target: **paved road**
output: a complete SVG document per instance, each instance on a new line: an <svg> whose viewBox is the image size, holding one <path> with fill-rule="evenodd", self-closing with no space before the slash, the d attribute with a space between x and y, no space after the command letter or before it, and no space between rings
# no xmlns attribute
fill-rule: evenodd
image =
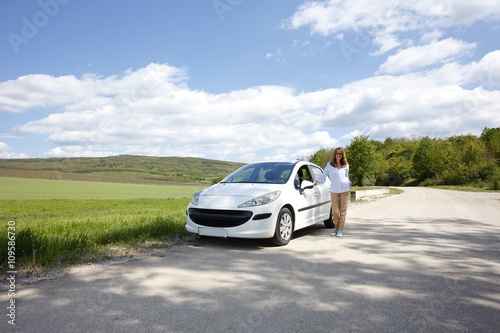
<svg viewBox="0 0 500 333"><path fill-rule="evenodd" d="M330 237L330 232L319 225L297 233L287 247L274 247L263 241L215 239L158 256L103 268L91 268L56 279L19 287L16 298L16 331L23 332L350 332L499 332L500 325L500 194L468 193L419 188L406 188L405 193L350 208L343 238ZM1 332L14 331L7 324L6 307L2 306L4 314L0 327ZM2 290L1 301L5 306L6 294Z"/></svg>

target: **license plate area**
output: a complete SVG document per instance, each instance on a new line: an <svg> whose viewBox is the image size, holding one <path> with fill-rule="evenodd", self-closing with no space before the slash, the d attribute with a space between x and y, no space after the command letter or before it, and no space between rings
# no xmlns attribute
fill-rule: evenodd
<svg viewBox="0 0 500 333"><path fill-rule="evenodd" d="M225 238L227 237L227 233L225 228L209 228L199 227L198 230L198 234L201 236L221 237Z"/></svg>

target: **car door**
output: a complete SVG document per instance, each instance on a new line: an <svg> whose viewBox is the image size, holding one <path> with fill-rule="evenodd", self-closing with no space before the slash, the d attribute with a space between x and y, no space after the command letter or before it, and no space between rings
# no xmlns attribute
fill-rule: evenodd
<svg viewBox="0 0 500 333"><path fill-rule="evenodd" d="M296 195L298 196L297 205L297 217L295 223L295 229L299 229L312 224L316 223L316 213L320 199L321 191L315 186L311 188L300 191L299 189L302 182L306 180L312 182L314 181L310 169L304 164L295 174L295 179Z"/></svg>
<svg viewBox="0 0 500 333"><path fill-rule="evenodd" d="M323 183L318 184L314 187L316 187L319 193L318 197L317 208L315 212L315 218L317 222L326 220L329 218L331 209L331 199L330 188L331 184L328 176ZM315 180L322 174L323 170L318 167L314 165L310 165L311 172Z"/></svg>

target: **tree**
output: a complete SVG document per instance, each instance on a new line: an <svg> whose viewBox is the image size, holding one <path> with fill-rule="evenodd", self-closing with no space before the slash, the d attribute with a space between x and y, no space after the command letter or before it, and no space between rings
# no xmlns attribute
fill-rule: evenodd
<svg viewBox="0 0 500 333"><path fill-rule="evenodd" d="M487 148L489 157L495 159L498 166L500 166L500 128L491 128L485 127L482 132L480 137L483 142Z"/></svg>
<svg viewBox="0 0 500 333"><path fill-rule="evenodd" d="M413 165L413 169L417 175L418 179L423 180L428 179L437 178L439 173L443 170L444 160L445 156L442 154L440 154L440 150L436 139L432 139L426 136L420 140L420 143L412 159Z"/></svg>
<svg viewBox="0 0 500 333"><path fill-rule="evenodd" d="M350 177L354 184L360 186L372 185L375 181L376 171L378 161L375 149L373 143L368 140L369 136L360 135L351 140L351 144L346 147L347 158L350 165Z"/></svg>
<svg viewBox="0 0 500 333"><path fill-rule="evenodd" d="M322 148L319 150L311 157L309 159L310 162L314 163L322 168L324 168L331 159L333 153L333 149L330 149Z"/></svg>
<svg viewBox="0 0 500 333"><path fill-rule="evenodd" d="M388 138L383 141L369 140L369 136L359 136L353 139L350 145L346 147L346 154L351 167L350 172L351 180L357 185L406 185L410 184L433 185L443 184L450 185L459 185L470 184L474 186L485 187L496 189L500 188L500 128L489 128L485 127L480 137L472 135L462 135L439 139L426 137L420 139L412 138ZM309 160L323 167L331 160L332 149L320 148Z"/></svg>

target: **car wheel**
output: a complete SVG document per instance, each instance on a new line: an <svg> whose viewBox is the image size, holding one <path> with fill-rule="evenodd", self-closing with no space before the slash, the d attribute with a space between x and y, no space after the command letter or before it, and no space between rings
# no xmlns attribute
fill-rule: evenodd
<svg viewBox="0 0 500 333"><path fill-rule="evenodd" d="M335 224L333 220L333 216L331 208L330 210L330 214L329 219L324 221L324 223L325 227L331 229L331 228L335 228Z"/></svg>
<svg viewBox="0 0 500 333"><path fill-rule="evenodd" d="M281 246L288 244L292 237L293 233L293 218L292 214L288 208L282 208L278 216L276 225L275 234L273 238L274 243Z"/></svg>

